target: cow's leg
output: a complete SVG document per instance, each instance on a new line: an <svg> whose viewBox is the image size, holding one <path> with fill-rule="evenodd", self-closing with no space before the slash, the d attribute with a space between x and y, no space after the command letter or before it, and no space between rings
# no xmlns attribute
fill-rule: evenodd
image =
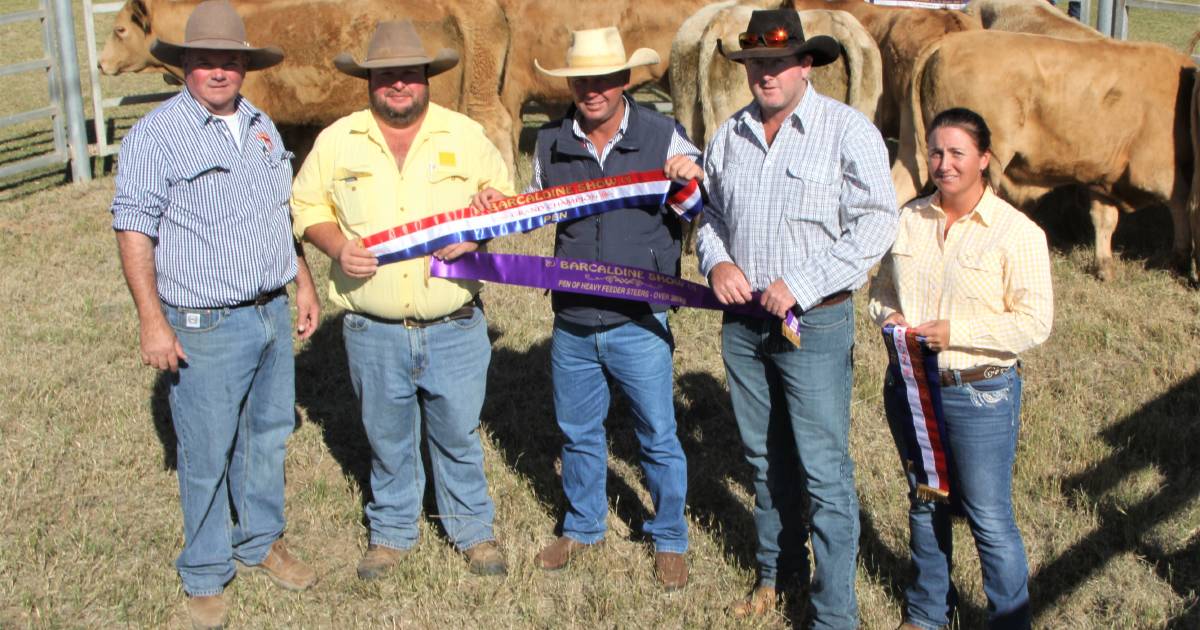
<svg viewBox="0 0 1200 630"><path fill-rule="evenodd" d="M1090 210L1095 236L1095 258L1096 274L1102 281L1111 281L1114 277L1115 271L1111 243L1118 221L1119 211L1117 207L1108 200L1093 194Z"/></svg>
<svg viewBox="0 0 1200 630"><path fill-rule="evenodd" d="M1171 215L1173 226L1173 244L1170 264L1172 268L1195 284L1198 270L1192 263L1192 256L1196 254L1193 247L1193 241L1197 236L1195 223L1200 222L1189 197L1190 191L1181 187L1172 196L1167 205Z"/></svg>

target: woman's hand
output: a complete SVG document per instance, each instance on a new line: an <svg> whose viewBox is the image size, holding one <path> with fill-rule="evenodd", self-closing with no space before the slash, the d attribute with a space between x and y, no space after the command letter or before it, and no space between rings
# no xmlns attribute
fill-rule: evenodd
<svg viewBox="0 0 1200 630"><path fill-rule="evenodd" d="M887 317L883 322L883 326L892 325L903 327L908 327L908 323L902 314L898 310Z"/></svg>
<svg viewBox="0 0 1200 630"><path fill-rule="evenodd" d="M945 350L949 347L950 335L950 321L942 319L925 322L913 329L914 333L925 337L927 346L932 350L939 352Z"/></svg>

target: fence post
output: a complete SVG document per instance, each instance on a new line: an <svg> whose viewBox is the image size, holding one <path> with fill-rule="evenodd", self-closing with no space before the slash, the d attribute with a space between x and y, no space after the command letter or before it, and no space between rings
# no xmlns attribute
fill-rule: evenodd
<svg viewBox="0 0 1200 630"><path fill-rule="evenodd" d="M1098 5L1096 28L1103 34L1110 37L1114 34L1112 30L1113 24L1113 0L1099 0Z"/></svg>
<svg viewBox="0 0 1200 630"><path fill-rule="evenodd" d="M60 76L64 94L63 114L66 119L72 176L74 182L86 182L92 180L91 163L88 151L85 121L82 104L80 77L71 0L53 0L55 18L60 59Z"/></svg>

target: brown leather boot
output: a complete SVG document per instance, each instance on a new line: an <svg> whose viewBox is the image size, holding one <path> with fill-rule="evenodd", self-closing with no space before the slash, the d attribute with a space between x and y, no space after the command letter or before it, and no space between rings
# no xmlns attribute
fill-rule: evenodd
<svg viewBox="0 0 1200 630"><path fill-rule="evenodd" d="M562 536L539 552L535 558L535 563L539 568L549 571L556 571L565 568L573 557L588 550L601 545L603 541L592 544L586 544L564 536Z"/></svg>
<svg viewBox="0 0 1200 630"><path fill-rule="evenodd" d="M735 601L730 608L734 617L740 618L764 616L775 610L777 598L776 589L772 586L758 586L747 596Z"/></svg>
<svg viewBox="0 0 1200 630"><path fill-rule="evenodd" d="M287 590L294 591L303 591L312 587L317 582L317 577L312 568L290 555L286 544L282 539L278 539L272 545L267 555L259 565L249 566L239 563L240 568L244 569L251 573L263 572L277 585Z"/></svg>
<svg viewBox="0 0 1200 630"><path fill-rule="evenodd" d="M486 576L505 575L507 571L505 559L495 541L486 541L468 548L464 552L469 565L469 569L472 574Z"/></svg>
<svg viewBox="0 0 1200 630"><path fill-rule="evenodd" d="M682 589L688 583L688 565L683 553L655 552L655 575L665 591L672 591Z"/></svg>
<svg viewBox="0 0 1200 630"><path fill-rule="evenodd" d="M226 614L226 605L223 594L189 597L187 603L192 630L220 630L224 625Z"/></svg>
<svg viewBox="0 0 1200 630"><path fill-rule="evenodd" d="M371 544L357 566L357 577L362 580L372 580L383 576L402 560L407 553L407 550L396 549L384 546Z"/></svg>

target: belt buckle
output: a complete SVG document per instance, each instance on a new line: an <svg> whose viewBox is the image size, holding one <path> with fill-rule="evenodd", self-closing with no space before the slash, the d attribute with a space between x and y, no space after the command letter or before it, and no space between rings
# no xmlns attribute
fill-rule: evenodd
<svg viewBox="0 0 1200 630"><path fill-rule="evenodd" d="M1007 368L999 366L986 366L983 371L982 375L984 379L990 379L1000 375L1004 372Z"/></svg>

